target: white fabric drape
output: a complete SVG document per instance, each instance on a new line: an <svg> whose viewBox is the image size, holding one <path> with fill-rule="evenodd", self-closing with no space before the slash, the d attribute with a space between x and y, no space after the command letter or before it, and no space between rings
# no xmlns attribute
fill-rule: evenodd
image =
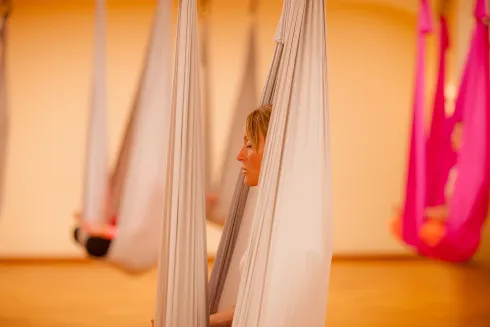
<svg viewBox="0 0 490 327"><path fill-rule="evenodd" d="M205 226L206 222L204 197L205 189L202 122L200 97L199 50L197 28L197 11L196 0L180 0L176 48L174 84L174 93L171 111L171 129L167 189L165 203L163 231L158 273L155 327L203 327L209 324L209 313L206 296L207 282L207 267Z"/></svg>
<svg viewBox="0 0 490 327"><path fill-rule="evenodd" d="M126 124L123 138L121 142L117 159L109 184L110 205L108 214L113 217L119 215L119 212L125 183L132 151L132 143L136 120L136 116L138 112L138 102L142 89L142 81L140 80L136 96L132 105L130 115Z"/></svg>
<svg viewBox="0 0 490 327"><path fill-rule="evenodd" d="M161 236L159 228L162 218L166 179L166 171L169 147L171 90L171 68L172 4L171 0L160 0L157 5L146 63L137 100L131 143L131 154L128 161L127 171L125 175L119 213L118 234L111 246L108 257L110 261L117 263L127 269L135 270L148 269L155 265L158 258L159 245Z"/></svg>
<svg viewBox="0 0 490 327"><path fill-rule="evenodd" d="M159 228L162 220L169 140L170 108L172 94L171 23L172 4L171 0L160 0L157 6L143 70L133 106L130 115L113 176L109 179L107 156L107 122L105 72L105 0L98 0L96 4L96 26L93 95L87 151L83 213L83 218L90 225L104 225L113 214L118 218L116 238L112 241L107 260L128 271L141 271L154 267L158 259L159 242L161 237ZM81 244L84 244L87 236L82 230Z"/></svg>
<svg viewBox="0 0 490 327"><path fill-rule="evenodd" d="M203 126L204 146L205 180L206 192L209 192L211 188L212 178L212 165L213 159L212 138L213 140L212 131L212 95L211 75L209 43L210 27L210 13L212 2L211 0L199 0L199 9L202 14L200 17L199 33L200 49L201 77L202 84L201 87L201 105L203 116Z"/></svg>
<svg viewBox="0 0 490 327"><path fill-rule="evenodd" d="M95 225L100 225L106 222L107 218L105 214L106 212L108 181L108 161L107 116L106 109L107 103L105 55L106 11L106 4L105 0L96 0L96 7L95 41L94 56L94 65L92 91L92 99L89 123L89 129L86 154L85 175L85 181L83 199L83 217L89 223Z"/></svg>
<svg viewBox="0 0 490 327"><path fill-rule="evenodd" d="M316 327L324 326L326 313L326 303L332 251L331 240L331 179L326 59L325 10L324 0L285 0L279 38L285 45L273 102L274 107L265 150L250 244L241 283L233 325L235 327L286 327L301 326Z"/></svg>
<svg viewBox="0 0 490 327"><path fill-rule="evenodd" d="M274 107L266 148L250 240L244 267L233 325L237 327L276 326L324 326L331 257L331 179L326 71L325 6L324 0L286 0L278 30L278 43L271 71L263 93L262 103L269 103L271 93ZM208 309L206 299L205 221L203 153L196 22L196 4L190 0L180 0L179 5L179 19L171 125L171 139L162 244L159 265L155 326L204 326L208 324ZM226 245L220 247L217 257L220 263L211 282L214 291L222 288L239 234L227 221L225 229ZM249 191L240 184L235 194L232 206L232 224L240 225L243 212L254 208L244 204ZM210 297L210 303L214 306L221 295L219 291Z"/></svg>
<svg viewBox="0 0 490 327"><path fill-rule="evenodd" d="M253 216L257 199L257 188L250 188L247 196L247 200L239 230L238 230L231 257L228 262L229 265L223 277L223 281L218 284L222 289L213 290L211 287L215 286L210 282L210 290L212 296L217 292L218 299L212 302L218 302L211 307L213 313L229 309L237 303L238 294L241 278L243 272L242 261L248 247L253 223ZM216 269L219 262L215 259L211 276L215 273L214 269Z"/></svg>

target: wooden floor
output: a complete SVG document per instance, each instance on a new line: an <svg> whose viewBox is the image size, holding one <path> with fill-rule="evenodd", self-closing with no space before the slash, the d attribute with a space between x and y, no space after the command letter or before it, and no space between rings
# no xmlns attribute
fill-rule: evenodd
<svg viewBox="0 0 490 327"><path fill-rule="evenodd" d="M327 326L339 327L490 327L490 271L475 267L456 267L440 263L421 260L415 261L361 262L334 262L331 277ZM129 276L103 264L40 264L34 265L0 264L0 327L135 327L148 326L154 310L155 272L139 276Z"/></svg>

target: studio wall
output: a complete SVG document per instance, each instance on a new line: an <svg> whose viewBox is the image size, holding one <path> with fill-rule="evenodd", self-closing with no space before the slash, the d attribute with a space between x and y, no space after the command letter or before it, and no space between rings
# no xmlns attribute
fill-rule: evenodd
<svg viewBox="0 0 490 327"><path fill-rule="evenodd" d="M0 217L0 257L63 257L82 256L81 250L71 241L72 213L81 206L84 156L90 95L94 25L93 2L88 0L66 1L51 0L42 3L18 0L11 18L8 75L11 128L4 207ZM392 237L388 227L394 207L400 204L404 185L412 99L415 44L415 12L373 2L327 0L327 30L334 207L334 243L336 254L363 254L410 253ZM155 1L121 1L111 0L108 9L107 52L111 159L114 159L138 80L155 4ZM214 176L218 174L228 126L243 70L248 19L247 12L248 0L214 0L211 9L210 51L212 79L213 141L212 169ZM282 6L279 0L261 1L258 13L259 85L264 84L274 47L273 37ZM428 92L433 89L436 57L433 39L430 46ZM307 217L297 217L301 223L307 223Z"/></svg>

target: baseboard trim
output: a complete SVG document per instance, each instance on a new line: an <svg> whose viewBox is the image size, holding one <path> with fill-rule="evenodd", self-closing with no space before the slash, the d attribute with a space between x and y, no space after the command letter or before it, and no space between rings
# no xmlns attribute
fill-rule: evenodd
<svg viewBox="0 0 490 327"><path fill-rule="evenodd" d="M385 253L387 254L379 253L375 253L371 254L367 253L368 254L334 254L331 261L408 261L419 260L423 259L423 257L409 253Z"/></svg>
<svg viewBox="0 0 490 327"><path fill-rule="evenodd" d="M84 257L6 257L4 258L0 258L0 264L3 265L46 265L69 264L91 264L97 261Z"/></svg>
<svg viewBox="0 0 490 327"><path fill-rule="evenodd" d="M104 262L100 260L96 260L86 257L7 257L1 258L0 256L0 265L48 265L71 264L91 264ZM394 253L385 254L377 253L375 254L334 254L332 258L333 262L350 262L373 261L411 261L424 259L422 257L408 253L392 254ZM214 264L215 256L208 256L208 264Z"/></svg>
<svg viewBox="0 0 490 327"><path fill-rule="evenodd" d="M423 260L424 258L420 256L408 253L389 253L385 254L379 253L373 254L335 254L331 257L333 262L359 262L363 261L367 262L372 261L410 261ZM214 257L208 257L208 263L210 264L214 263Z"/></svg>

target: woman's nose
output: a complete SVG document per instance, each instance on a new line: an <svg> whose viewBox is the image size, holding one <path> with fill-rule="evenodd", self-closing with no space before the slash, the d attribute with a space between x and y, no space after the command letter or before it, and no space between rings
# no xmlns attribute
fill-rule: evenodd
<svg viewBox="0 0 490 327"><path fill-rule="evenodd" d="M243 152L243 146L238 153L236 159L241 162L243 162L245 158Z"/></svg>

